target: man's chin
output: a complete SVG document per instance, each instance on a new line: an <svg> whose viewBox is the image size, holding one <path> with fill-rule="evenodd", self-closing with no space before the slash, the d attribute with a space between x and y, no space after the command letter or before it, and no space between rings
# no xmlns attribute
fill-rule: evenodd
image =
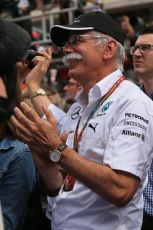
<svg viewBox="0 0 153 230"><path fill-rule="evenodd" d="M135 68L134 70L137 75L140 75L145 73L144 69L139 67L140 68L136 67Z"/></svg>

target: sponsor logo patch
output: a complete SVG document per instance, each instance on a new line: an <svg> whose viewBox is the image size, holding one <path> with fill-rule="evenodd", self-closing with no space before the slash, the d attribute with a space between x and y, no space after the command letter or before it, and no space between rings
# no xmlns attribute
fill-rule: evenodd
<svg viewBox="0 0 153 230"><path fill-rule="evenodd" d="M138 127L146 131L147 129L148 128L143 125L137 122L131 121L124 121L124 125L127 126L133 126Z"/></svg>
<svg viewBox="0 0 153 230"><path fill-rule="evenodd" d="M80 112L81 108L82 107L78 106L75 108L74 109L71 115L71 119L73 120L77 119L80 115Z"/></svg>
<svg viewBox="0 0 153 230"><path fill-rule="evenodd" d="M89 122L88 127L91 127L89 128L93 129L94 133L95 133L97 125L99 124L97 122L94 126L90 123Z"/></svg>
<svg viewBox="0 0 153 230"><path fill-rule="evenodd" d="M104 113L108 110L110 106L113 102L112 101L108 102L103 108L102 106L102 112Z"/></svg>
<svg viewBox="0 0 153 230"><path fill-rule="evenodd" d="M122 130L122 135L134 136L140 138L141 138L141 139L144 143L145 139L145 138L144 134L140 134L129 130Z"/></svg>
<svg viewBox="0 0 153 230"><path fill-rule="evenodd" d="M147 124L149 123L149 121L143 117L139 115L131 113L125 113L125 117L131 118L135 118L141 120Z"/></svg>

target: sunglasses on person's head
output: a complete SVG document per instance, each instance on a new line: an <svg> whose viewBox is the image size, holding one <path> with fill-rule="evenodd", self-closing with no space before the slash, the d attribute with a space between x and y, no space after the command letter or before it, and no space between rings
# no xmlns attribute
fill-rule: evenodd
<svg viewBox="0 0 153 230"><path fill-rule="evenodd" d="M139 44L141 45L137 45L130 48L130 54L133 55L134 55L135 52L138 48L139 50L142 54L146 53L152 49L153 48L153 44Z"/></svg>

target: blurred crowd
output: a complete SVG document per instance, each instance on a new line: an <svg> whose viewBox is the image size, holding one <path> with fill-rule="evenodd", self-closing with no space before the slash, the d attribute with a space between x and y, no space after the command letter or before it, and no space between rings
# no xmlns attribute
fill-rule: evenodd
<svg viewBox="0 0 153 230"><path fill-rule="evenodd" d="M39 42L41 35L37 32L32 30L32 23L30 19L16 23L27 31L31 38L35 43L28 48L37 51L45 50L49 47L53 48L52 49L53 55L53 62L44 77L42 81L41 87L46 93L46 94L53 104L57 105L62 111L67 112L69 108L75 101L74 97L78 91L82 89L81 85L76 81L74 79L68 78L68 69L61 62L54 64L54 59L58 58L62 59L62 49L57 47L53 46L51 42L43 45ZM102 0L79 0L75 2L75 0L0 0L0 17L4 18L8 16L14 18L30 15L31 11L38 9L40 10L61 9L70 7L77 3L79 9L74 13L74 17L76 17L85 11L101 11L105 12ZM133 47L138 37L139 33L143 27L148 26L153 27L153 20L150 16L147 21L141 17L130 17L128 14L118 16L116 19L120 25L126 36L125 45L126 56L124 64L124 74L126 78L138 85L141 85L141 80L136 75L134 71L133 65L133 61L131 53L131 47ZM27 86L23 80L21 86L22 91L21 93L21 97L26 103L32 107L31 99L29 96ZM36 192L33 196L41 194L41 199L36 201L45 209L46 207L46 194L43 194L43 192L36 188ZM64 25L68 24L68 16L66 13L62 13L59 19L59 24ZM34 203L32 207L30 205L29 209L32 213L30 219L33 214L33 212L37 211L37 206L35 210L35 205L38 205ZM50 223L46 222L46 218L42 224L46 223L46 229L48 230ZM44 209L40 217L44 219ZM36 185L33 186L37 186L37 182L30 182ZM28 225L24 228L30 230ZM36 180L35 176L35 172L33 172L34 175L34 181ZM29 201L34 200L34 197ZM39 213L38 214L38 220L39 218ZM36 227L32 228L32 230Z"/></svg>
<svg viewBox="0 0 153 230"><path fill-rule="evenodd" d="M46 10L57 10L71 7L77 5L77 9L74 13L74 18L83 13L89 11L97 11L97 10L105 12L104 6L102 0L1 0L0 5L0 18L4 18L4 19L9 17L16 18L30 15L32 11L39 10L45 11ZM64 87L68 82L67 72L67 68L63 65L62 58L63 53L61 49L52 45L51 43L46 43L42 44L38 42L42 39L42 35L37 31L33 31L33 26L31 20L27 18L27 20L16 22L18 24L26 30L31 36L32 42L31 49L38 51L43 50L49 47L52 47L53 53L53 61L51 67L43 80L43 84L53 88L53 90L58 91L63 101L64 95ZM153 26L153 19L149 14L147 20L142 17L130 16L127 14L119 15L114 17L119 24L126 35L125 48L126 53L126 57L124 65L124 73L127 78L137 84L139 84L141 80L137 78L133 70L132 56L130 53L130 49L134 44L139 34L139 31L145 26ZM59 15L57 23L63 25L68 25L68 16L67 12ZM25 84L23 84L22 88L25 89ZM60 60L55 62L54 60ZM62 102L63 104L66 102Z"/></svg>
<svg viewBox="0 0 153 230"><path fill-rule="evenodd" d="M14 18L21 17L29 15L32 11L39 10L43 11L50 10L54 11L75 6L77 5L78 9L74 13L74 17L76 17L84 12L91 11L99 10L105 12L104 6L102 0L77 0L79 1L71 0L12 0L1 0L0 5L0 18L6 18L10 17ZM132 57L130 53L130 49L134 44L136 39L139 34L139 31L145 26L153 25L153 19L149 14L147 20L142 17L133 16L129 16L128 14L119 15L114 17L119 24L126 35L125 49L126 53L125 65L124 67L125 71L125 75L131 80L138 84L139 84L139 80L135 75L133 70ZM67 81L67 70L62 63L62 50L56 47L52 47L53 51L53 58L56 62L53 61L51 70L47 73L46 78L44 78L45 83L51 86L51 85L58 90L62 95L63 91L63 88ZM46 49L49 46L53 45L50 43L43 44L43 45L38 42L42 39L42 35L37 31L33 31L32 21L28 18L27 20L16 22L21 26L28 31L35 45L30 48L38 51ZM66 25L68 24L68 13L63 13L58 15L60 16L57 19L57 24Z"/></svg>

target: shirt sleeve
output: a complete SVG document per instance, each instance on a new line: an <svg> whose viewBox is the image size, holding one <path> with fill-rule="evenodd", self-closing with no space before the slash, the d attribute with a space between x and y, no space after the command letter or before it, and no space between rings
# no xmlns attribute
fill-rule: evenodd
<svg viewBox="0 0 153 230"><path fill-rule="evenodd" d="M151 162L153 149L152 144L153 128L152 126L153 114L150 113L147 102L137 99L129 99L124 104L120 105L116 111L116 114L110 131L109 138L104 156L104 163L110 166L111 168L128 172L137 176L141 179L146 177L147 171L149 167Z"/></svg>
<svg viewBox="0 0 153 230"><path fill-rule="evenodd" d="M65 118L66 113L59 108L55 105L54 104L50 104L48 107L48 108L52 113L57 122L58 129L58 133L60 133L62 128L63 119ZM46 116L44 115L43 114L42 119L46 119Z"/></svg>

